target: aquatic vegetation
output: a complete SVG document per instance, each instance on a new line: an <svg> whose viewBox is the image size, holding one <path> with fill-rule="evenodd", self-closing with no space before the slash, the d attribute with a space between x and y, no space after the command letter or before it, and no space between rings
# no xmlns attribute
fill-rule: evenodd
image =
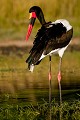
<svg viewBox="0 0 80 120"><path fill-rule="evenodd" d="M6 102L3 104L0 103L0 119L2 120L4 119L9 120L13 119L11 120L49 120L49 113L50 115L49 107L49 103L48 103L45 101L44 100L42 104L36 104L35 106L30 104L28 105L27 106L25 102L25 105L21 104L9 104ZM61 110L61 120L79 120L80 118L80 101L76 101L68 103L69 102L63 102L61 108L58 103L56 103L53 99L52 103L51 114L52 118L54 118L54 120L58 120L60 116L60 108Z"/></svg>

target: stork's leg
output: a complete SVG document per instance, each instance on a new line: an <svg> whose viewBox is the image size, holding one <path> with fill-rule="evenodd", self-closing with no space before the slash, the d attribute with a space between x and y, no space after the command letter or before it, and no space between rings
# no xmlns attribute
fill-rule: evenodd
<svg viewBox="0 0 80 120"><path fill-rule="evenodd" d="M58 78L59 87L60 99L60 120L62 119L62 101L61 88L61 70L62 58L60 57L59 65Z"/></svg>
<svg viewBox="0 0 80 120"><path fill-rule="evenodd" d="M49 101L50 113L50 120L51 120L51 81L52 77L51 72L51 56L49 56Z"/></svg>
<svg viewBox="0 0 80 120"><path fill-rule="evenodd" d="M57 75L58 79L59 86L60 98L60 106L62 104L62 100L61 91L61 70L62 58L60 56L59 66L58 77Z"/></svg>

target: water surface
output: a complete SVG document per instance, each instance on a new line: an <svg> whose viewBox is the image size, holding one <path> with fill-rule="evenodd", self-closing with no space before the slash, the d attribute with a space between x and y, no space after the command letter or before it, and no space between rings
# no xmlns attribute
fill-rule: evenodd
<svg viewBox="0 0 80 120"><path fill-rule="evenodd" d="M9 58L6 56L2 57L1 55L0 66L1 66L0 71L0 101L6 101L6 99L8 100L7 102L17 103L15 102L22 103L34 103L34 104L38 102L39 103L43 102L43 100L47 101L48 103L49 95L49 83L48 78L49 66L48 57L43 60L38 67L37 65L36 67L33 74L28 71L26 63L24 62L26 58L25 56L21 58L20 57L16 57L11 55ZM62 93L62 97L63 101L67 100L71 101L75 99L80 99L80 56L79 52L68 52L64 55L62 63L62 78L61 83ZM53 56L52 59L52 96L52 100L54 99L57 101L59 101L59 91L57 77L58 69L59 57L57 56ZM14 63L13 61L14 59Z"/></svg>

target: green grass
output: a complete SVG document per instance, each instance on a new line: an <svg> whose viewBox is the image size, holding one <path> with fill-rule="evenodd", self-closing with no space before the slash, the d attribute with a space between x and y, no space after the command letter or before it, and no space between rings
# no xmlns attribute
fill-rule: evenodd
<svg viewBox="0 0 80 120"><path fill-rule="evenodd" d="M74 29L74 36L79 36L80 27L80 23L79 19L80 19L79 15L80 11L80 1L78 0L73 0L73 3L72 0L66 0L68 1L63 0L57 1L59 0L56 0L52 1L54 0L48 1L50 0L42 1L43 0L36 1L26 0L28 1L23 0L19 1L19 0L16 1L12 0L13 1L9 0L1 0L0 5L0 40L3 39L25 39L25 37L29 21L28 19L29 17L29 12L28 12L30 7L34 5L37 5L41 7L44 13L46 21L55 21L55 20L60 18L64 18L70 21L70 22ZM35 34L37 29L39 29L40 26L38 20L37 19L33 32L33 34L32 39L34 35Z"/></svg>
<svg viewBox="0 0 80 120"><path fill-rule="evenodd" d="M0 119L2 120L6 120L4 119L9 120L49 120L50 114L49 107L49 103L48 103L45 101L44 100L42 104L38 104L38 103L34 106L30 104L28 105L27 106L25 102L25 105L21 104L7 104L7 100L4 104L0 104ZM53 100L52 103L51 114L52 118L56 119L54 120L59 120L60 115L61 113L61 120L79 120L80 118L80 101L76 101L68 103L69 102L64 102L63 101L62 106L58 106L60 105L54 101L56 100Z"/></svg>

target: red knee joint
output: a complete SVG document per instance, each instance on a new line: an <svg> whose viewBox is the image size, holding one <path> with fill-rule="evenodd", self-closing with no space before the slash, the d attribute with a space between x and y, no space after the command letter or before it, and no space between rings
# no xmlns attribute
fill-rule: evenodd
<svg viewBox="0 0 80 120"><path fill-rule="evenodd" d="M50 71L49 74L49 80L51 80L52 76Z"/></svg>
<svg viewBox="0 0 80 120"><path fill-rule="evenodd" d="M61 72L59 71L57 78L58 76L58 82L62 81L61 80Z"/></svg>

